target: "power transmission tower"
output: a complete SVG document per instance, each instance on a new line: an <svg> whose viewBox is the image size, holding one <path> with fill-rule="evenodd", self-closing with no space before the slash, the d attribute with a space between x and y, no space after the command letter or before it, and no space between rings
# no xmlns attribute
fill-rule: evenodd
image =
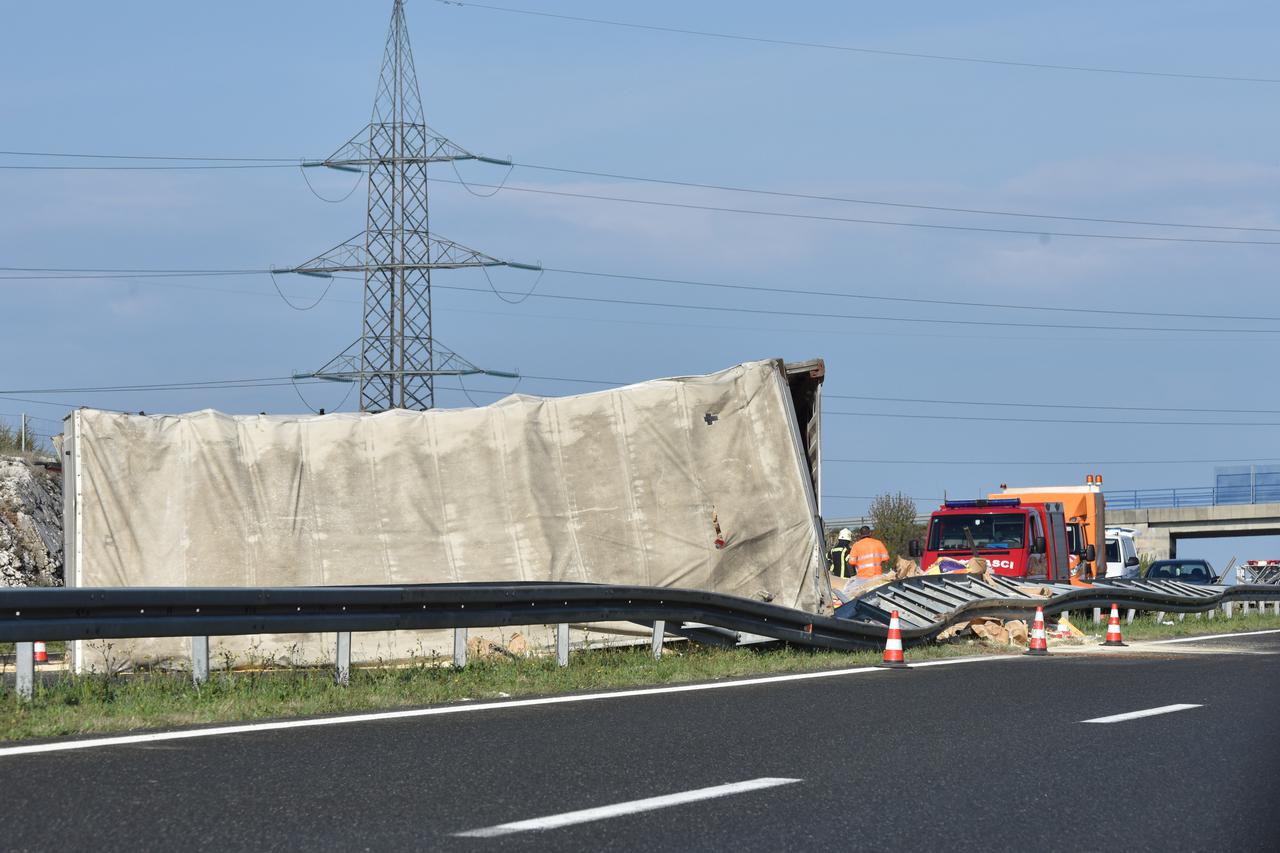
<svg viewBox="0 0 1280 853"><path fill-rule="evenodd" d="M490 266L505 266L537 270L537 266L500 260L429 233L427 169L429 163L469 160L511 166L510 161L473 154L436 133L425 122L402 0L395 0L370 123L327 159L303 164L369 174L366 231L316 257L284 272L326 277L343 272L363 273L364 284L362 332L358 340L316 372L297 375L360 383L360 411L377 412L395 408L423 410L433 408L436 376L484 374L512 377L516 374L482 369L441 345L433 334L431 302L432 270Z"/></svg>

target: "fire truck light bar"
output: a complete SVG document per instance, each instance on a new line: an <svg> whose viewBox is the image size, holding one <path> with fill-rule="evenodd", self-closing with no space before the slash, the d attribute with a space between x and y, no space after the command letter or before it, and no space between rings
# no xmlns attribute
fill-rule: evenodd
<svg viewBox="0 0 1280 853"><path fill-rule="evenodd" d="M944 501L944 507L949 508L986 507L1007 507L1020 506L1021 502L1021 498L1010 498L1006 499L951 500Z"/></svg>

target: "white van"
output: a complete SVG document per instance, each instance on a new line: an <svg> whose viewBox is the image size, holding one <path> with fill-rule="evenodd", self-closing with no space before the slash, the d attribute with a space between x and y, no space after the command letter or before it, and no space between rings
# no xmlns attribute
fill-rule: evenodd
<svg viewBox="0 0 1280 853"><path fill-rule="evenodd" d="M1105 527L1106 568L1105 578L1138 578L1140 571L1134 536L1136 532L1133 528L1119 527Z"/></svg>

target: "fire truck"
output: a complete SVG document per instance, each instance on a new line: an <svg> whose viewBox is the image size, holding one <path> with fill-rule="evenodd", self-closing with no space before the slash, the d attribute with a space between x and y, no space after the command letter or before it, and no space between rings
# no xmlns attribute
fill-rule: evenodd
<svg viewBox="0 0 1280 853"><path fill-rule="evenodd" d="M1105 556L1105 502L1102 490L1102 475L1089 474L1084 485L1011 488L1003 485L1000 493L989 494L989 498L1005 498L1018 497L1025 501L1050 501L1063 503L1069 548L1070 565L1079 579L1085 581L1107 575L1105 559L1099 561L1099 556Z"/></svg>
<svg viewBox="0 0 1280 853"><path fill-rule="evenodd" d="M912 542L909 549L912 557L921 557L921 568L927 572L936 566L942 571L959 571L970 558L977 556L985 560L995 574L1035 581L1070 582L1069 561L1070 551L1062 502L1026 502L1019 498L1000 499L948 500L931 515L925 543Z"/></svg>

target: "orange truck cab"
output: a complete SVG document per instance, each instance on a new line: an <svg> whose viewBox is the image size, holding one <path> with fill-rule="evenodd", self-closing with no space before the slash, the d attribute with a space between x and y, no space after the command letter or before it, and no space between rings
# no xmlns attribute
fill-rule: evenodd
<svg viewBox="0 0 1280 853"><path fill-rule="evenodd" d="M1069 563L1073 578L1086 582L1105 575L1105 501L1103 496L1101 475L1087 475L1085 484L1077 486L1054 486L1009 488L1002 485L1002 492L990 494L991 499L1019 498L1025 501L1049 501L1063 504L1068 540ZM1100 554L1102 561L1101 571L1098 565Z"/></svg>
<svg viewBox="0 0 1280 853"><path fill-rule="evenodd" d="M919 541L910 543L911 555L922 557L921 568L926 572L936 567L943 572L962 570L965 563L975 554L985 560L995 574L1028 580L1067 583L1070 579L1068 538L1063 505L1054 501L1026 502L1016 497L982 500L949 500L932 513L923 547Z"/></svg>

